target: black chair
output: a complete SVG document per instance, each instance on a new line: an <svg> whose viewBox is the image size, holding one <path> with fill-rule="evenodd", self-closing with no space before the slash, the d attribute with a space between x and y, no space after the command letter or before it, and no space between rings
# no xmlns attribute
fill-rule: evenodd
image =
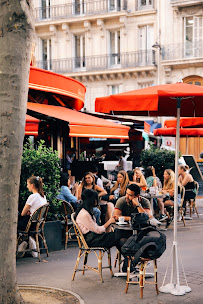
<svg viewBox="0 0 203 304"><path fill-rule="evenodd" d="M71 217L71 215L74 211L73 207L72 206L69 202L66 201L61 199L57 199L57 201L60 205L60 213L62 217L62 221L61 222L63 226L64 224L65 236L65 241L64 250L65 248L66 250L68 241L77 241L77 238L73 239L73 236L75 236L75 232L73 227L73 223L70 217Z"/></svg>
<svg viewBox="0 0 203 304"><path fill-rule="evenodd" d="M18 250L18 246L20 241L24 241L29 242L29 236L31 236L35 239L36 243L37 250L38 256L39 261L41 261L40 252L40 250L46 250L47 256L48 257L49 256L48 252L48 248L46 242L46 240L44 234L44 228L46 217L48 212L49 204L45 204L37 209L32 215L30 218L24 231L19 231L18 229L17 248L17 256L19 252ZM39 236L43 242L44 246L44 248L40 248L39 243ZM31 249L27 249L23 252L27 252L36 251L36 249L33 249L29 248Z"/></svg>

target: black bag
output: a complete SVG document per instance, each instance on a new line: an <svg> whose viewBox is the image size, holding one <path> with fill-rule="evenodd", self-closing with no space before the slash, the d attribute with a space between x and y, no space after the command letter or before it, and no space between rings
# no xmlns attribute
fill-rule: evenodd
<svg viewBox="0 0 203 304"><path fill-rule="evenodd" d="M142 229L138 234L139 235L134 235L128 238L128 239L121 249L121 253L125 256L133 257L132 261L135 267L139 261L139 257L146 258L153 260L159 258L163 253L166 249L166 236L155 228L151 226Z"/></svg>
<svg viewBox="0 0 203 304"><path fill-rule="evenodd" d="M144 213L132 213L131 216L131 228L132 226L133 230L136 230L150 225L149 218L148 214Z"/></svg>

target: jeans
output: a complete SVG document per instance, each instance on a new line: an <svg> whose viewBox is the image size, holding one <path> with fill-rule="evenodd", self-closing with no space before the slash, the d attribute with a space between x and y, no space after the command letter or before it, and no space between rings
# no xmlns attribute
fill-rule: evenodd
<svg viewBox="0 0 203 304"><path fill-rule="evenodd" d="M93 214L96 220L96 222L99 226L100 225L100 221L101 211L96 207L94 207L93 210Z"/></svg>

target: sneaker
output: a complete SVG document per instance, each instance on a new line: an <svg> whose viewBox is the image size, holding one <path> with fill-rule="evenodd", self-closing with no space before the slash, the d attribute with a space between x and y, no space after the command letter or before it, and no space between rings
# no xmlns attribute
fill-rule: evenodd
<svg viewBox="0 0 203 304"><path fill-rule="evenodd" d="M150 220L150 224L153 226L157 227L161 225L161 222L154 218L151 218Z"/></svg>
<svg viewBox="0 0 203 304"><path fill-rule="evenodd" d="M25 253L25 251L27 247L28 243L25 241L24 241L19 245L18 246L18 257L23 257Z"/></svg>
<svg viewBox="0 0 203 304"><path fill-rule="evenodd" d="M164 216L162 213L159 218L159 220L160 222L165 220L169 218L168 217L165 213Z"/></svg>

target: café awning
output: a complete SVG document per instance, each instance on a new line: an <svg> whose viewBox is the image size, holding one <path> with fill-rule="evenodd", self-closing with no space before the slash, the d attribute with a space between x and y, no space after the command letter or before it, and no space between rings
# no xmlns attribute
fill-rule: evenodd
<svg viewBox="0 0 203 304"><path fill-rule="evenodd" d="M51 100L62 106L67 106L74 109L79 110L84 106L84 104L86 89L84 85L76 80L71 78L64 75L54 73L50 71L45 70L30 66L29 84L29 88L28 101L34 102L45 103L49 103L48 100Z"/></svg>
<svg viewBox="0 0 203 304"><path fill-rule="evenodd" d="M28 135L37 136L38 134L39 120L31 116L26 114L26 118L25 131L25 135Z"/></svg>
<svg viewBox="0 0 203 304"><path fill-rule="evenodd" d="M106 138L114 138L125 139L129 138L128 133L130 128L121 124L110 122L104 119L99 118L83 113L63 107L43 104L33 103L27 102L27 109L29 114L34 116L38 113L45 115L45 116L55 118L69 123L69 136L74 137L85 137Z"/></svg>
<svg viewBox="0 0 203 304"><path fill-rule="evenodd" d="M203 125L203 117L181 117L180 120L180 127L202 127ZM165 120L164 125L166 127L176 127L177 119L176 121L176 117L175 119Z"/></svg>

